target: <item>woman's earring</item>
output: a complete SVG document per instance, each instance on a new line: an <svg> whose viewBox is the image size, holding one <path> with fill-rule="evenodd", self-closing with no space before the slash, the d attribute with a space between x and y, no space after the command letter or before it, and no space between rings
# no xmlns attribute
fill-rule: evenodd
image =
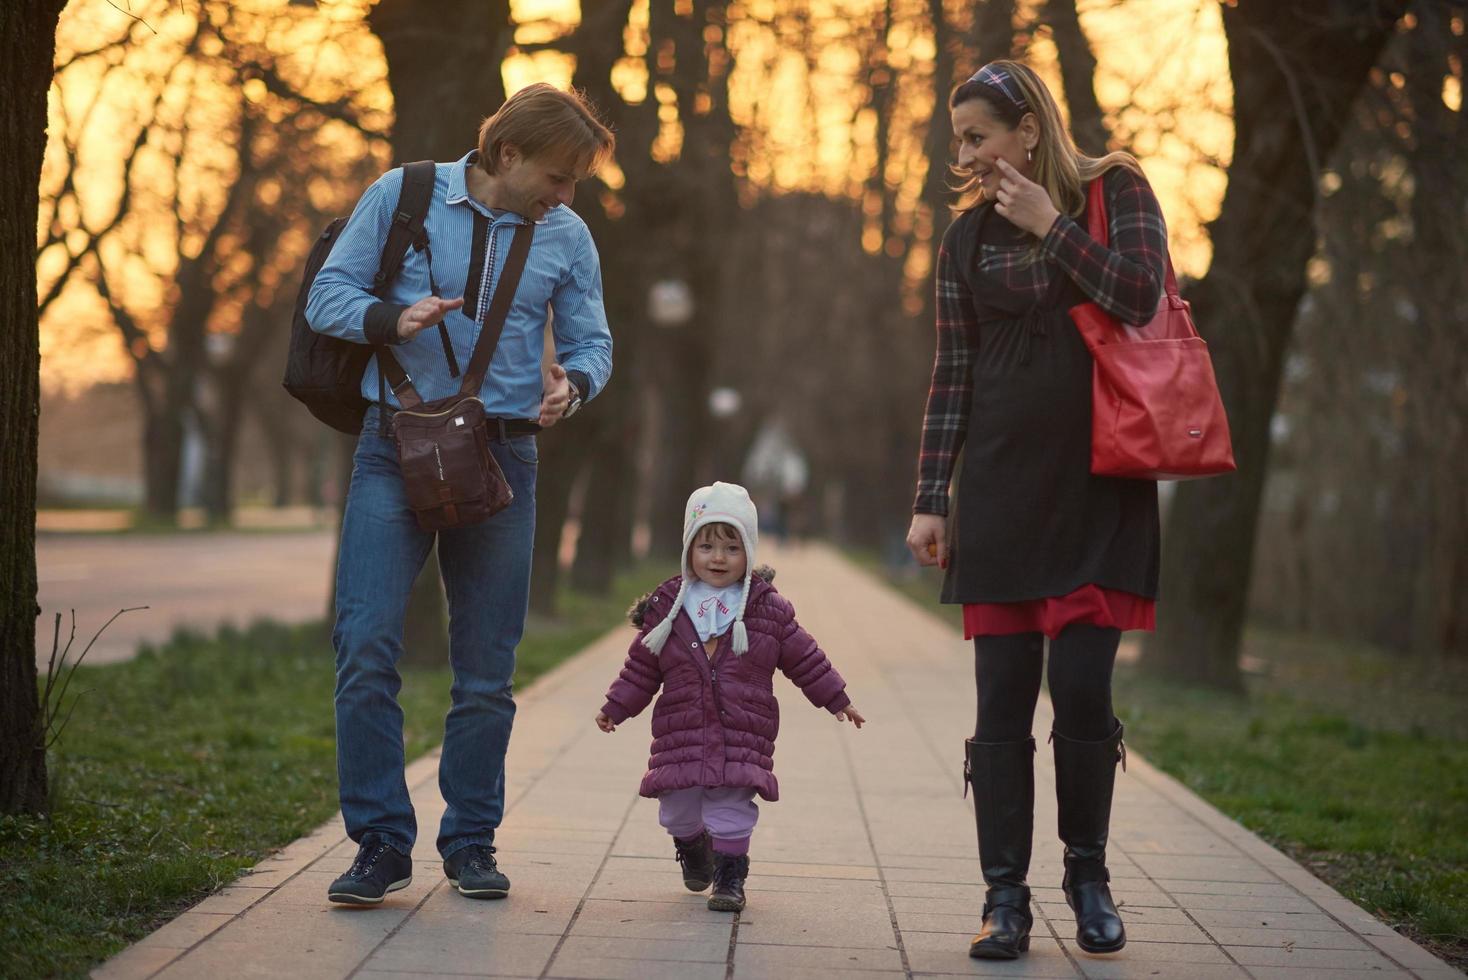
<svg viewBox="0 0 1468 980"><path fill-rule="evenodd" d="M1033 148L1027 148L1026 153L1027 158L1027 162L1033 162Z"/></svg>

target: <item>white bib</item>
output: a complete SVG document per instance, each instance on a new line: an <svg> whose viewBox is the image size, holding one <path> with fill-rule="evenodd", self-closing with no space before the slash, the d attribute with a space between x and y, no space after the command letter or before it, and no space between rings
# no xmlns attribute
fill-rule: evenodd
<svg viewBox="0 0 1468 980"><path fill-rule="evenodd" d="M694 625L701 641L706 641L712 636L722 635L735 621L739 600L742 593L742 580L719 590L695 578L688 586L684 606Z"/></svg>

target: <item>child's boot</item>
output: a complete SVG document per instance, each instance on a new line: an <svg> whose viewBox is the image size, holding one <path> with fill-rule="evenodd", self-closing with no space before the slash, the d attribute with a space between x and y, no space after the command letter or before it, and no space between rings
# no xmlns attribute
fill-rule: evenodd
<svg viewBox="0 0 1468 980"><path fill-rule="evenodd" d="M749 859L747 854L736 855L714 852L714 890L708 902L709 910L737 912L742 910L745 904L744 884L748 874Z"/></svg>
<svg viewBox="0 0 1468 980"><path fill-rule="evenodd" d="M973 958L1014 959L1028 950L1033 922L1027 876L1031 855L1034 789L1033 774L1034 738L1010 742L990 742L966 741L965 780L974 790L976 822L981 868L987 887L981 930L970 943L969 954Z"/></svg>
<svg viewBox="0 0 1468 980"><path fill-rule="evenodd" d="M711 837L706 829L696 837L686 840L674 838L676 858L682 869L684 885L691 891L700 892L708 888L714 876L714 859Z"/></svg>
<svg viewBox="0 0 1468 980"><path fill-rule="evenodd" d="M1078 946L1089 953L1112 953L1126 945L1125 930L1109 890L1109 874L1105 860L1110 815L1117 763L1126 764L1122 725L1118 722L1111 735L1099 741L1074 740L1052 730L1055 765L1060 839L1065 843L1063 892L1076 917Z"/></svg>

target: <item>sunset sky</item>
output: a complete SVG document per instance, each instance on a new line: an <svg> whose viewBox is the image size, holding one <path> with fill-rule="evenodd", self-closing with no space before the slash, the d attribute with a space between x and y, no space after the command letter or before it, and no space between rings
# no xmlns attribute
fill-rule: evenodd
<svg viewBox="0 0 1468 980"><path fill-rule="evenodd" d="M102 245L115 293L159 343L179 249L192 250L217 209L236 159L234 149L210 133L227 132L238 118L239 99L265 99L264 82L237 87L221 72L211 70L209 45L164 84L162 78L193 35L198 8L160 2L131 4L145 26L99 0L72 0L58 28L57 64L127 36L114 52L77 61L59 73L51 94L51 136L42 182L40 243L57 238L38 258L38 280L43 295L92 230L106 225L117 208L123 165L142 122L154 112L180 123L185 145L147 145L135 173L155 176L134 193L133 218ZM1205 272L1210 252L1200 225L1217 215L1232 138L1230 82L1218 6L1213 0L1080 0L1081 21L1098 58L1097 93L1118 141L1139 155L1168 216L1175 261L1182 274ZM816 28L809 57L771 25L787 0L746 0L733 6L728 42L735 61L728 85L734 121L752 132L749 180L762 194L811 191L858 196L876 160L874 117L856 80L860 65L849 27L866 22L882 0L804 0ZM365 25L366 0L324 0L317 8L286 6L283 0L247 0L233 5L231 28L275 53L314 98L347 98L366 123L387 129L392 106L380 47ZM84 265L42 320L42 382L52 389L127 378L132 368L115 326ZM932 38L924 31L926 0L898 0L891 61L903 79L886 182L903 210L914 211L922 178L921 134L934 105L931 83ZM519 44L550 40L574 25L580 13L576 0L519 0L511 5ZM574 63L554 51L508 58L502 70L510 92L536 80L568 84ZM358 132L343 126L318 134L327 153L366 165L372 147ZM326 173L310 188L313 204L346 212L360 187ZM649 91L640 58L628 57L618 67L613 81L629 101L671 94ZM1042 30L1028 56L1056 93L1061 91L1054 46ZM645 45L648 0L638 0L624 38L633 56ZM673 157L679 145L675 110L665 105L665 127L654 154ZM76 145L75 191L56 207L66 168L68 140ZM1038 0L1020 0L1024 12Z"/></svg>

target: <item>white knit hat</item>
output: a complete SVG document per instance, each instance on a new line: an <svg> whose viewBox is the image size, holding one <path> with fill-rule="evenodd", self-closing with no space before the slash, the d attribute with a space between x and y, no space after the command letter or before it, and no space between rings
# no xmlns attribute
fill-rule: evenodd
<svg viewBox="0 0 1468 980"><path fill-rule="evenodd" d="M732 646L735 655L741 655L748 650L747 632L743 619L754 568L758 533L757 510L745 488L735 484L717 482L692 492L686 504L681 563L682 582L670 610L661 622L646 634L642 643L655 654L660 652L672 630L674 621L682 609L689 584L694 578L689 557L690 547L699 530L708 524L725 523L735 528L741 536L746 554L746 567L733 629Z"/></svg>

